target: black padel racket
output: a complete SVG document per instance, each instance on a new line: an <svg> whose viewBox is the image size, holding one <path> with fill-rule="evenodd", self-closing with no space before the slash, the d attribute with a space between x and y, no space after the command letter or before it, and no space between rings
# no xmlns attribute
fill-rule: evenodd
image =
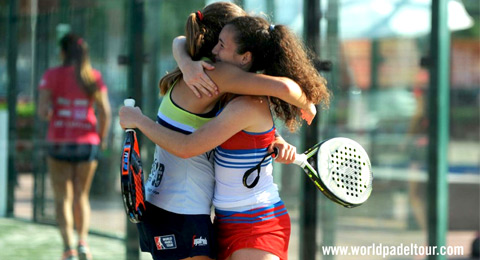
<svg viewBox="0 0 480 260"><path fill-rule="evenodd" d="M145 199L143 169L140 157L140 153L135 130L131 129L125 129L125 139L123 149L121 168L121 190L125 209L127 216L132 223L140 223L145 212L145 206L144 197ZM126 99L124 102L125 106L135 106L135 100L131 99Z"/></svg>
<svg viewBox="0 0 480 260"><path fill-rule="evenodd" d="M337 137L320 142L302 154L297 154L294 163L302 167L307 175L324 195L333 201L347 208L352 208L363 204L370 196L372 189L373 173L372 175L371 164L368 155L361 145L350 139L342 137ZM259 181L261 165L266 158L279 152L275 151L263 157L263 160L254 167L245 172L243 179L243 184L248 188L254 188ZM256 173L255 179L251 180L250 175Z"/></svg>
<svg viewBox="0 0 480 260"><path fill-rule="evenodd" d="M372 191L372 186L373 176L370 161L368 155L361 145L355 141L344 137L336 137L319 143L306 151L302 154L297 154L294 163L302 167L307 175L315 184L322 193L331 200L347 208L352 208L363 204L369 197Z"/></svg>

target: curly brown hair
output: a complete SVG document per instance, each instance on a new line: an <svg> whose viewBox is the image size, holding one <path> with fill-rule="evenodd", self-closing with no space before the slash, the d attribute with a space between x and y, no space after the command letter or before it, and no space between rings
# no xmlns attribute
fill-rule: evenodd
<svg viewBox="0 0 480 260"><path fill-rule="evenodd" d="M327 108L330 100L330 92L327 88L327 82L319 73L314 66L311 53L302 42L290 29L283 25L271 25L268 21L261 17L244 16L236 18L229 22L226 26L233 26L235 34L234 40L237 45L237 53L242 54L246 52L251 52L253 61L250 71L261 71L265 74L273 76L280 76L287 77L295 81L302 89L308 100L315 104L322 104L323 108ZM284 101L277 98L272 98L272 104L275 114L284 121L286 126L291 130L295 130L300 124L300 109Z"/></svg>
<svg viewBox="0 0 480 260"><path fill-rule="evenodd" d="M228 2L216 2L204 7L203 10L191 13L187 19L185 27L186 45L187 51L193 60L198 60L204 57L210 58L214 57L211 52L218 41L218 37L220 32L227 22L231 21L233 18L246 15L246 12L242 8L235 4ZM177 80L182 77L182 73L178 67L173 71L161 78L159 85L161 93L163 96L173 84Z"/></svg>

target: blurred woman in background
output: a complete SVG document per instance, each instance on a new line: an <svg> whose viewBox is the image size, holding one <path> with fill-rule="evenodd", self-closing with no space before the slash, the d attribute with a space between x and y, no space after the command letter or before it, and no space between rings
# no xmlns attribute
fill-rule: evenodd
<svg viewBox="0 0 480 260"><path fill-rule="evenodd" d="M90 220L90 212L89 193L91 185L97 166L97 156L100 148L105 148L111 117L110 105L108 99L107 88L102 79L101 73L92 68L89 59L87 43L81 38L73 34L67 34L60 41L62 65L48 70L44 74L39 86L38 116L49 121L47 136L48 156L47 161L54 193L56 216L64 246L62 260L76 259L77 255L82 260L92 259L87 242L87 238ZM74 242L74 225L75 225L78 237L77 249L72 247Z"/></svg>

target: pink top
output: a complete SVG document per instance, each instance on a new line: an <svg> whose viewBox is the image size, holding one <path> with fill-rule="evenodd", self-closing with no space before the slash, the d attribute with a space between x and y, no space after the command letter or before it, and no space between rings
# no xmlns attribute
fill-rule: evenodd
<svg viewBox="0 0 480 260"><path fill-rule="evenodd" d="M96 127L97 121L93 107L94 100L88 97L81 87L77 82L73 66L61 66L47 70L43 76L38 89L50 90L53 110L53 114L50 120L47 136L47 141L51 142L60 143L91 144L98 145L101 141ZM102 79L100 72L93 70L93 74L100 91L108 91Z"/></svg>

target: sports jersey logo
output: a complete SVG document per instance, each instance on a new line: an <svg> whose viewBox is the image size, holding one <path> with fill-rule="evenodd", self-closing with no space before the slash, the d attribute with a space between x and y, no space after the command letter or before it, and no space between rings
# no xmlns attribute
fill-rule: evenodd
<svg viewBox="0 0 480 260"><path fill-rule="evenodd" d="M151 185L155 187L159 187L160 184L163 177L164 172L165 168L164 164L158 162L157 158L154 158L154 161L151 168L151 172L149 175L147 182L151 182Z"/></svg>
<svg viewBox="0 0 480 260"><path fill-rule="evenodd" d="M129 162L128 164L130 149L131 149L131 145L130 144L126 144L124 147L123 157L122 170L122 175L128 175L128 170Z"/></svg>
<svg viewBox="0 0 480 260"><path fill-rule="evenodd" d="M154 238L157 249L158 250L177 249L175 237L172 233L172 235L159 236L155 237Z"/></svg>
<svg viewBox="0 0 480 260"><path fill-rule="evenodd" d="M195 234L193 237L193 243L192 247L199 246L207 246L208 244L208 243L207 239L202 237L202 236L198 238L197 239Z"/></svg>

